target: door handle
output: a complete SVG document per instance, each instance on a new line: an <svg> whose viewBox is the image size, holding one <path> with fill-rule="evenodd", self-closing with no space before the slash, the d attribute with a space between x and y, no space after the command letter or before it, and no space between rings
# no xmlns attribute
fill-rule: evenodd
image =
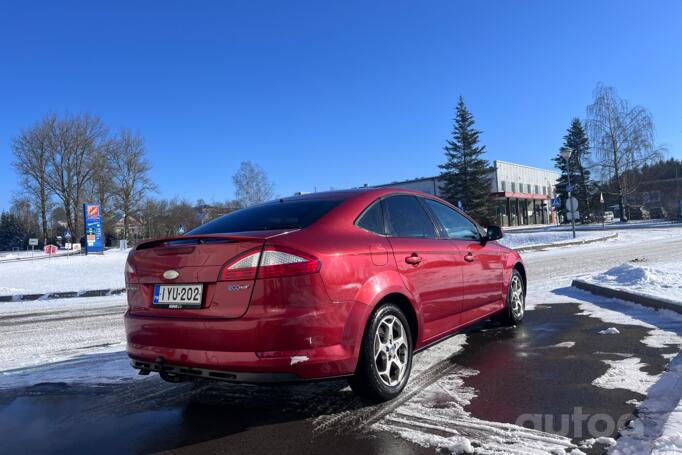
<svg viewBox="0 0 682 455"><path fill-rule="evenodd" d="M405 262L412 265L417 265L422 262L422 258L418 255L416 253L412 253L412 255L405 258Z"/></svg>
<svg viewBox="0 0 682 455"><path fill-rule="evenodd" d="M469 252L464 256L464 260L468 262L473 262L474 260L474 255L470 252Z"/></svg>

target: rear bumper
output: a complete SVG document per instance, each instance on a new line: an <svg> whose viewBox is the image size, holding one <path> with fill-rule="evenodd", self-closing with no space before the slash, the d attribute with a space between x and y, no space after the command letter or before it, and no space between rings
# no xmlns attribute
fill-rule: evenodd
<svg viewBox="0 0 682 455"><path fill-rule="evenodd" d="M293 373L264 373L242 372L214 370L203 368L195 368L184 366L155 363L131 359L130 363L133 368L148 372L169 373L177 375L231 382L259 384L270 384L299 382L301 379Z"/></svg>
<svg viewBox="0 0 682 455"><path fill-rule="evenodd" d="M355 371L362 332L354 329L353 303L333 303L314 309L290 308L278 315L253 314L254 309L239 319L202 319L155 317L126 314L127 351L135 368L160 371L153 367L161 360L162 366L188 370L176 373L237 382L287 382L349 375Z"/></svg>

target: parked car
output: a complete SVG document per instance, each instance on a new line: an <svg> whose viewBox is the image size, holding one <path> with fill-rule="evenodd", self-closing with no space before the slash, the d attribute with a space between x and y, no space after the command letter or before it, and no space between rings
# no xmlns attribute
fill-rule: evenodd
<svg viewBox="0 0 682 455"><path fill-rule="evenodd" d="M525 312L526 274L519 254L495 242L503 236L500 227L482 228L464 213L441 199L422 193L390 189L363 189L310 194L278 200L229 213L181 236L142 243L129 253L125 271L128 305L126 316L127 350L133 367L145 374L158 371L165 380L176 382L193 378L255 383L288 382L346 376L355 392L372 399L385 400L397 396L407 384L414 354L478 321L494 316L505 324L518 324Z"/></svg>

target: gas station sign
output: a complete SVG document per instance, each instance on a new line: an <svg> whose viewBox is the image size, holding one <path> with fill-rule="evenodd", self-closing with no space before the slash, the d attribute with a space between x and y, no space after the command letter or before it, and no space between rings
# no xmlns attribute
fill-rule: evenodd
<svg viewBox="0 0 682 455"><path fill-rule="evenodd" d="M83 204L85 236L86 240L86 254L93 253L103 253L102 219L100 207L98 204L89 204Z"/></svg>

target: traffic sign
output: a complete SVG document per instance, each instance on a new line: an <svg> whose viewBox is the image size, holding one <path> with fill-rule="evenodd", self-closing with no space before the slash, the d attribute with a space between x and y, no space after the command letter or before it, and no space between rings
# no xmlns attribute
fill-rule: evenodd
<svg viewBox="0 0 682 455"><path fill-rule="evenodd" d="M560 208L561 206L561 200L559 197L555 197L557 198L552 199L552 207L556 208Z"/></svg>
<svg viewBox="0 0 682 455"><path fill-rule="evenodd" d="M578 208L578 201L575 197L571 197L571 198L566 200L565 206L567 211L572 212L576 212Z"/></svg>
<svg viewBox="0 0 682 455"><path fill-rule="evenodd" d="M572 192L574 188L573 189L573 184L567 184L566 187L566 191L570 193Z"/></svg>
<svg viewBox="0 0 682 455"><path fill-rule="evenodd" d="M69 239L72 237L71 233L69 231L65 231L64 236L64 238Z"/></svg>
<svg viewBox="0 0 682 455"><path fill-rule="evenodd" d="M30 238L28 243L30 247L31 246L37 246L38 244L38 239L36 238Z"/></svg>

